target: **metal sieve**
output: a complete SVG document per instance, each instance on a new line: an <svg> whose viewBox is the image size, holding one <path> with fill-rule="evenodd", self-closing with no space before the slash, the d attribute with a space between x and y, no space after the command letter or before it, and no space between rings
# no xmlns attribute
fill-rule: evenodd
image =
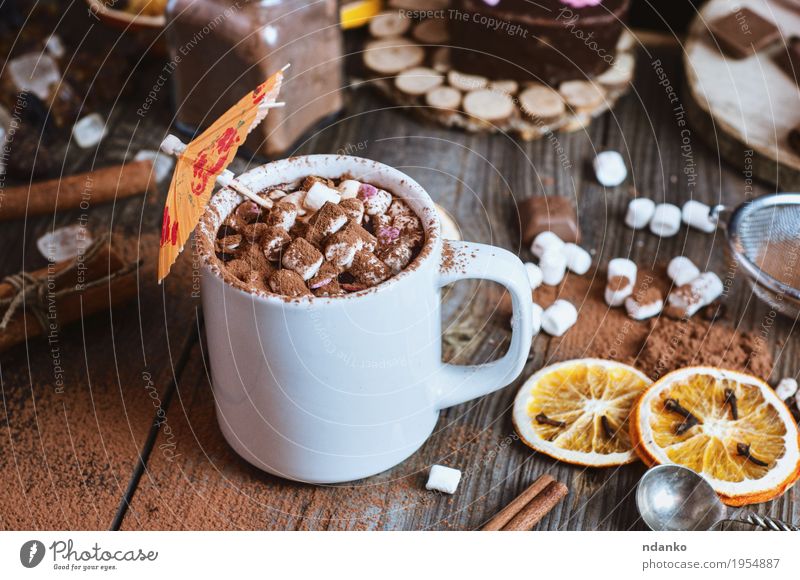
<svg viewBox="0 0 800 580"><path fill-rule="evenodd" d="M717 219L726 231L729 251L751 281L755 294L777 312L796 319L800 316L800 193L778 193L764 195L744 203L731 211L723 206L717 206L712 211L712 218Z"/></svg>

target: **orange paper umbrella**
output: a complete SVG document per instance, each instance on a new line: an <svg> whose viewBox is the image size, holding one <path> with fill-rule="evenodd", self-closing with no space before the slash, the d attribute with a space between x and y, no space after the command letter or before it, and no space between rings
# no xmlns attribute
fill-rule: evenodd
<svg viewBox="0 0 800 580"><path fill-rule="evenodd" d="M225 113L197 138L185 145L175 137L169 136L162 144L162 150L178 157L164 209L159 255L158 277L159 283L166 277L204 211L216 182L230 186L263 206L271 205L269 201L257 197L235 181L232 174L225 169L233 159L249 132L261 122L271 108L283 104L275 102L282 82L284 67L247 95Z"/></svg>

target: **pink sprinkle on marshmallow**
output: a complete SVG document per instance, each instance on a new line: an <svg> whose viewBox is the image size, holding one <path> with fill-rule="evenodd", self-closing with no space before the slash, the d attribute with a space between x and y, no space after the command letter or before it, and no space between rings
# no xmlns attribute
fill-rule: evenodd
<svg viewBox="0 0 800 580"><path fill-rule="evenodd" d="M332 282L333 278L325 278L313 284L309 284L310 289L318 289L322 287L327 285Z"/></svg>
<svg viewBox="0 0 800 580"><path fill-rule="evenodd" d="M378 237L382 239L386 243L391 243L399 239L401 233L399 228L393 226L381 227L378 233Z"/></svg>
<svg viewBox="0 0 800 580"><path fill-rule="evenodd" d="M370 184L362 183L359 189L359 197L362 199L369 199L375 196L378 192L377 188Z"/></svg>

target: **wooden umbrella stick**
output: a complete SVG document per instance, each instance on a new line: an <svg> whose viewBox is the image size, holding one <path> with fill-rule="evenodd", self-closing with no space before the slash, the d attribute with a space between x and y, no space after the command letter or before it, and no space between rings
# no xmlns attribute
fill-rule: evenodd
<svg viewBox="0 0 800 580"><path fill-rule="evenodd" d="M230 171L226 169L217 178L217 183L224 187L229 187L260 206L266 209L270 209L274 206L272 200L262 198L238 181L235 175ZM186 149L187 145L174 135L168 135L162 142L160 147L161 151L172 156L177 157L183 154ZM281 102L279 103L271 103L266 108L282 107L286 104Z"/></svg>
<svg viewBox="0 0 800 580"><path fill-rule="evenodd" d="M524 507L547 487L551 483L556 480L549 475L545 474L540 477L504 508L484 525L483 531L496 531L500 530L520 512Z"/></svg>
<svg viewBox="0 0 800 580"><path fill-rule="evenodd" d="M132 196L147 191L155 185L152 160L143 160L103 168L88 172L50 180L0 190L0 220L18 219L27 216L50 214L60 211L98 204Z"/></svg>

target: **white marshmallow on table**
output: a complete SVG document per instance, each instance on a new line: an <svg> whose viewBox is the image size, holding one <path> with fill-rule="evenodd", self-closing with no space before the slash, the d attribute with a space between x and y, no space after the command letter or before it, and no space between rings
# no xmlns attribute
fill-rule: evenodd
<svg viewBox="0 0 800 580"><path fill-rule="evenodd" d="M576 308L569 302L560 298L544 311L542 317L542 329L552 336L560 337L576 323L578 314Z"/></svg>
<svg viewBox="0 0 800 580"><path fill-rule="evenodd" d="M677 206L670 204L664 203L656 206L652 217L650 221L650 230L655 234L661 237L670 237L675 235L679 231L681 222L681 210Z"/></svg>
<svg viewBox="0 0 800 580"><path fill-rule="evenodd" d="M678 288L669 294L668 301L670 305L683 310L686 316L691 316L704 307L710 304L715 300L723 293L724 287L720 278L714 272L704 272L694 279L687 285Z"/></svg>
<svg viewBox="0 0 800 580"><path fill-rule="evenodd" d="M532 305L532 329L533 335L537 335L541 331L542 322L543 308L539 305L533 301Z"/></svg>
<svg viewBox="0 0 800 580"><path fill-rule="evenodd" d="M634 262L625 258L615 258L609 261L607 272L607 281L620 277L626 279L628 283L616 289L612 288L607 284L604 294L605 301L611 307L615 307L622 306L627 298L633 293L634 286L636 282L638 272L638 268Z"/></svg>
<svg viewBox="0 0 800 580"><path fill-rule="evenodd" d="M655 209L655 204L652 200L645 198L635 198L629 203L625 219L626 225L633 229L640 229L646 227L650 222L653 216Z"/></svg>
<svg viewBox="0 0 800 580"><path fill-rule="evenodd" d="M598 182L604 186L611 187L620 185L627 178L627 169L624 161L621 155L616 151L605 151L597 154L593 162L593 166Z"/></svg>
<svg viewBox="0 0 800 580"><path fill-rule="evenodd" d="M338 191L317 180L308 190L303 201L305 207L316 212L327 202L338 204L341 198Z"/></svg>
<svg viewBox="0 0 800 580"><path fill-rule="evenodd" d="M346 199L353 198L357 197L359 190L361 186L361 182L354 180L345 180L339 183L338 189L341 195L341 199Z"/></svg>
<svg viewBox="0 0 800 580"><path fill-rule="evenodd" d="M607 271L607 275L608 281L619 276L627 278L633 285L636 281L638 273L638 267L632 260L625 258L615 258L609 261Z"/></svg>
<svg viewBox="0 0 800 580"><path fill-rule="evenodd" d="M775 388L776 395L782 400L787 400L798 392L798 383L796 379L788 377L782 379Z"/></svg>
<svg viewBox="0 0 800 580"><path fill-rule="evenodd" d="M531 246L531 251L537 258L541 258L545 251L549 249L563 250L565 244L557 235L550 231L545 231L538 234L534 239Z"/></svg>
<svg viewBox="0 0 800 580"><path fill-rule="evenodd" d="M677 287L687 284L700 275L699 269L695 266L691 260L683 256L677 256L670 261L667 268L667 274Z"/></svg>
<svg viewBox="0 0 800 580"><path fill-rule="evenodd" d="M461 478L461 471L459 470L440 465L433 465L430 470L429 476L425 489L438 491L449 494L455 493Z"/></svg>
<svg viewBox="0 0 800 580"><path fill-rule="evenodd" d="M532 332L534 336L538 334L541 330L543 309L541 306L534 302L531 303L532 309L532 315L531 319L532 325ZM513 316L511 321L511 325L513 329Z"/></svg>
<svg viewBox="0 0 800 580"><path fill-rule="evenodd" d="M618 307L623 305L628 297L630 297L633 292L634 285L629 283L629 284L616 290L606 286L604 293L604 299L608 306L613 307Z"/></svg>
<svg viewBox="0 0 800 580"><path fill-rule="evenodd" d="M536 289L541 285L543 277L541 269L537 265L530 262L524 263L524 266L532 289Z"/></svg>
<svg viewBox="0 0 800 580"><path fill-rule="evenodd" d="M576 244L572 243L566 243L563 250L566 260L566 265L569 270L579 275L583 275L590 269L592 260L590 254L585 250Z"/></svg>
<svg viewBox="0 0 800 580"><path fill-rule="evenodd" d="M694 200L689 200L682 206L682 220L686 225L704 232L709 233L714 232L717 226L717 222L710 217L711 208L707 205L701 202Z"/></svg>
<svg viewBox="0 0 800 580"><path fill-rule="evenodd" d="M629 317L635 320L645 320L657 315L662 311L664 303L662 299L646 304L640 304L634 297L630 296L624 300L625 307Z"/></svg>
<svg viewBox="0 0 800 580"><path fill-rule="evenodd" d="M554 286L560 284L563 279L566 272L567 261L563 251L552 246L544 252L539 261L539 266L542 273L542 282L547 285Z"/></svg>

